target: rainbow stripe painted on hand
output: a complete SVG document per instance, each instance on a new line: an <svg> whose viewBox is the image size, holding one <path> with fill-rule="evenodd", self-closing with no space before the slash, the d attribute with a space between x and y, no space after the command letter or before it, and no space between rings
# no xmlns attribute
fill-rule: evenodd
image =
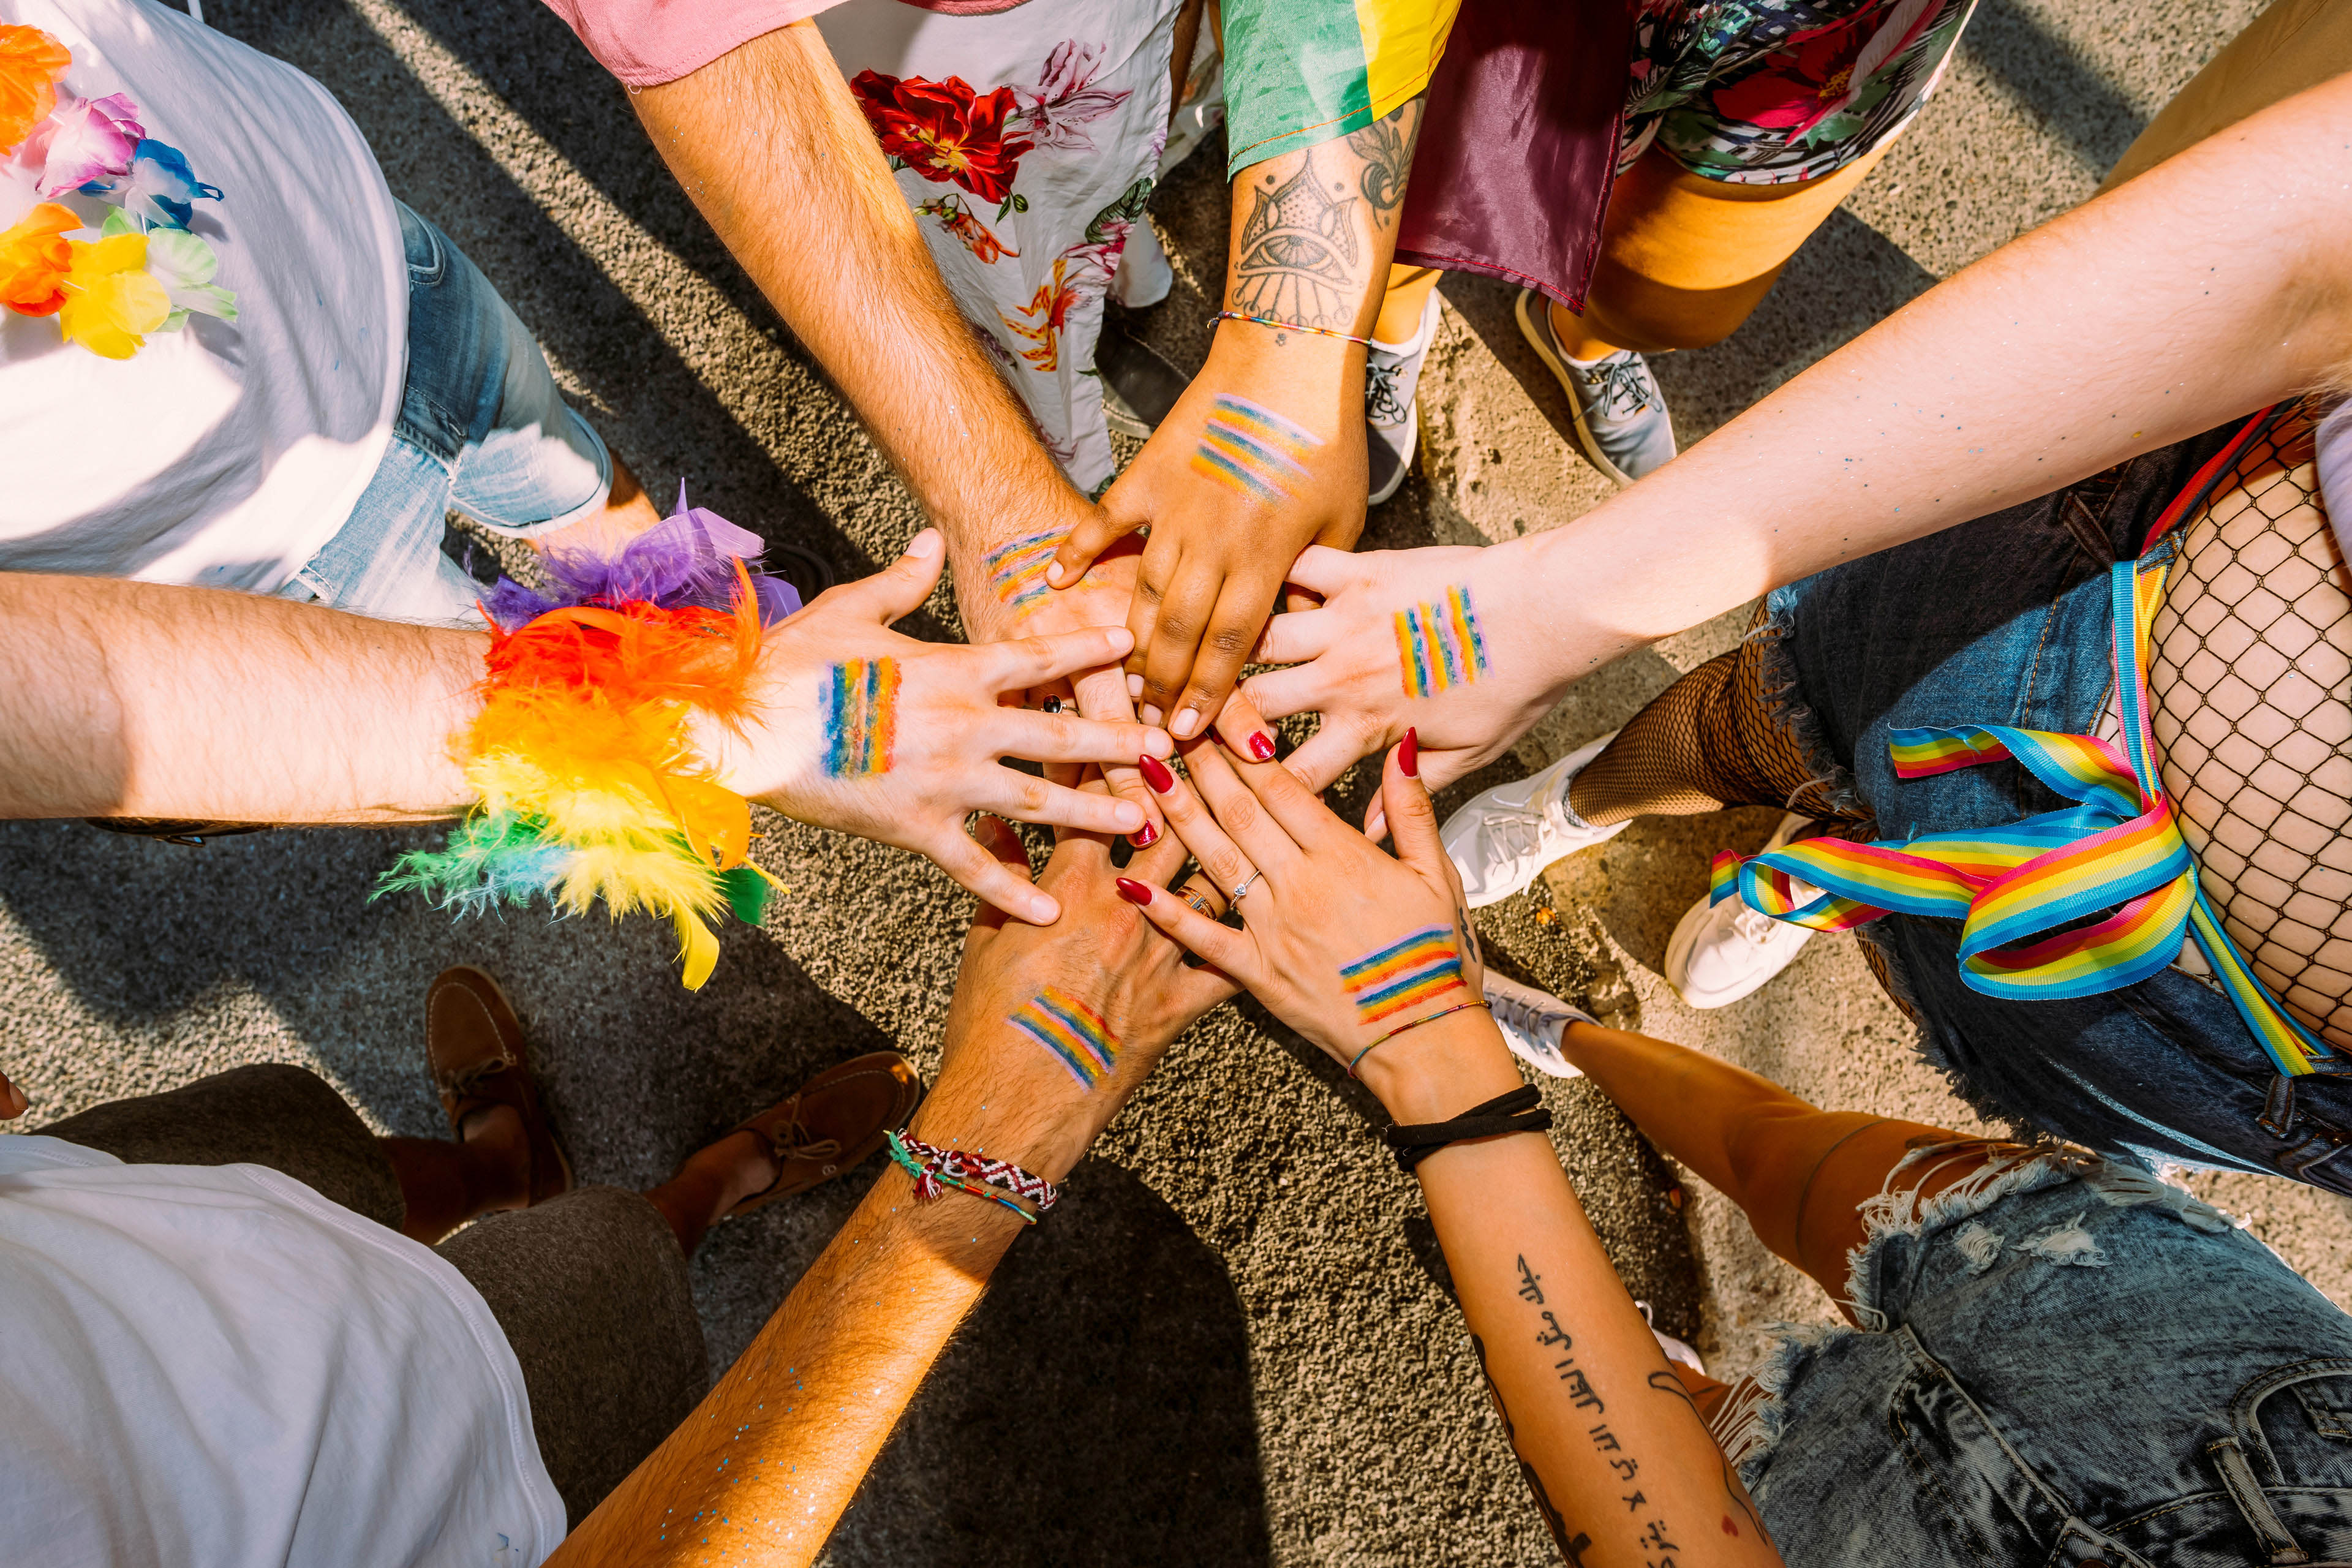
<svg viewBox="0 0 2352 1568"><path fill-rule="evenodd" d="M728 911L756 923L772 878L747 859L751 832L749 802L719 783L693 745L691 722L699 712L738 730L754 710L748 692L767 624L800 607L788 584L752 577L744 564L761 552L760 539L704 510L684 508L609 556L558 552L545 563L558 592L551 597L504 581L484 599L493 630L478 713L454 742L479 803L441 851L408 853L380 880L377 894L415 888L463 914L547 896L560 913L587 913L600 898L614 919L641 908L673 919L679 935L686 985L698 989L714 969L719 943L707 922Z"/></svg>
<svg viewBox="0 0 2352 1568"><path fill-rule="evenodd" d="M832 665L822 694L823 723L827 743L826 773L834 778L859 777L887 772L892 764L895 741L896 704L901 679L897 660L887 657L875 659L854 659Z"/></svg>
<svg viewBox="0 0 2352 1568"><path fill-rule="evenodd" d="M1000 599L1018 615L1024 615L1044 604L1051 591L1045 575L1066 534L1049 530L1013 540L988 552L983 559L991 584Z"/></svg>
<svg viewBox="0 0 2352 1568"><path fill-rule="evenodd" d="M1417 605L1395 614L1394 624L1404 694L1414 699L1470 683L1490 668L1468 587L1451 587L1444 600Z"/></svg>
<svg viewBox="0 0 2352 1568"><path fill-rule="evenodd" d="M1278 504L1290 498L1285 481L1294 484L1309 477L1303 461L1324 443L1307 430L1273 411L1243 399L1220 395L1214 399L1213 408L1191 464L1192 470L1252 498Z"/></svg>
<svg viewBox="0 0 2352 1568"><path fill-rule="evenodd" d="M1058 987L1050 986L1010 1015L1009 1023L1045 1047L1084 1089L1091 1089L1112 1070L1120 1048L1119 1041L1101 1016L1077 996Z"/></svg>
<svg viewBox="0 0 2352 1568"><path fill-rule="evenodd" d="M1360 1021L1368 1026L1383 1021L1463 985L1462 967L1452 925L1431 925L1341 968L1341 980L1355 1005Z"/></svg>

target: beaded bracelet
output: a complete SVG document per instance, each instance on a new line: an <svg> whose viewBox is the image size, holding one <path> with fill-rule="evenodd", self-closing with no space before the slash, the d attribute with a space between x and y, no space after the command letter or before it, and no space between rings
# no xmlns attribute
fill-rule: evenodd
<svg viewBox="0 0 2352 1568"><path fill-rule="evenodd" d="M890 1157L914 1178L915 1198L919 1202L934 1201L948 1188L1000 1205L1033 1226L1057 1203L1061 1192L1049 1182L1031 1174L1014 1163L931 1144L893 1130L886 1134Z"/></svg>
<svg viewBox="0 0 2352 1568"><path fill-rule="evenodd" d="M1328 329L1223 310L1213 316L1213 321L1229 320L1258 324L1273 328L1326 336L1364 345L1369 349L1373 346L1373 341L1368 337L1353 335Z"/></svg>
<svg viewBox="0 0 2352 1568"><path fill-rule="evenodd" d="M1455 1013L1472 1008L1486 1007L1489 1005L1482 999L1459 1004L1402 1025L1382 1035L1359 1051L1349 1061L1347 1070L1350 1078L1356 1078L1358 1064L1374 1048L1403 1033Z"/></svg>

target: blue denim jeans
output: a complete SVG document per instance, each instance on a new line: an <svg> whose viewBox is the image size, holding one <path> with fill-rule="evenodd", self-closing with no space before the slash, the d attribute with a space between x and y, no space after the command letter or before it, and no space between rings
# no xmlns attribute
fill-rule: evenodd
<svg viewBox="0 0 2352 1568"><path fill-rule="evenodd" d="M1877 839L2006 824L2069 804L2010 761L1906 781L1896 778L1886 748L1892 728L1990 723L2084 734L2096 728L2112 691L2107 564L2137 556L2146 530L2236 426L2142 456L2115 473L1802 580L1766 598L1766 692L1781 724L1807 752L1810 770L1875 814ZM2281 1079L2226 996L2174 968L2123 990L2073 1000L2018 1001L1986 995L1963 984L1958 964L1960 922L1893 914L1860 930L1884 959L1894 989L1923 1026L1927 1055L1980 1112L2131 1159L2255 1171L2352 1193L2352 1159L2336 1158L2352 1134L2352 1085L2341 1075Z"/></svg>
<svg viewBox="0 0 2352 1568"><path fill-rule="evenodd" d="M1808 1330L1786 1341L1755 1379L1766 1396L1751 1403L1735 1389L1723 1437L1790 1568L1851 1568L1864 1564L2105 1564L2106 1568L2212 1568L2352 1562L2352 1321L2259 1242L2198 1200L2130 1166L2017 1151L1919 1206L1906 1201L1882 1212L1855 1259L1848 1290L1862 1327ZM1931 1166L1940 1151L1922 1151L1910 1172ZM1915 1184L1899 1166L1889 1189Z"/></svg>
<svg viewBox="0 0 2352 1568"><path fill-rule="evenodd" d="M280 592L381 618L480 625L474 605L480 586L442 549L448 511L455 510L497 532L520 537L558 531L600 510L611 485L612 459L601 437L563 401L536 340L481 273L438 228L398 203L410 282L404 396L383 461L343 526Z"/></svg>

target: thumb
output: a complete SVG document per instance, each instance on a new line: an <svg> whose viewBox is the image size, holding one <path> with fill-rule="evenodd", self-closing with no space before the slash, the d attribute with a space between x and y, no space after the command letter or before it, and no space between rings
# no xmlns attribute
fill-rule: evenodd
<svg viewBox="0 0 2352 1568"><path fill-rule="evenodd" d="M1046 584L1058 590L1076 586L1096 559L1119 539L1149 521L1148 514L1134 501L1132 487L1115 487L1061 542L1046 570Z"/></svg>
<svg viewBox="0 0 2352 1568"><path fill-rule="evenodd" d="M1410 730L1384 763L1381 800L1387 825L1393 835L1397 858L1442 886L1452 887L1453 871L1443 847L1432 798L1418 774L1419 764L1417 731Z"/></svg>
<svg viewBox="0 0 2352 1568"><path fill-rule="evenodd" d="M936 528L925 528L910 541L904 553L883 571L839 588L842 607L852 616L886 626L914 612L929 597L946 563L943 537Z"/></svg>

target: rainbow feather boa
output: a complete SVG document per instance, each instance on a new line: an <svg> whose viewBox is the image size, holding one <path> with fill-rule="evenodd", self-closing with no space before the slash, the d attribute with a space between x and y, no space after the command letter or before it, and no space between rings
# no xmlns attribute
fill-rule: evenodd
<svg viewBox="0 0 2352 1568"><path fill-rule="evenodd" d="M545 564L557 590L551 597L503 578L481 604L494 628L478 713L452 743L480 801L441 850L407 853L380 881L377 893L419 889L462 913L527 903L544 891L560 913L585 913L601 898L614 919L643 908L676 922L688 988L699 988L713 972L719 946L709 923L726 910L756 923L772 879L747 858L751 829L748 801L718 783L693 744L689 725L698 711L737 729L753 711L747 687L759 660L764 627L801 608L791 584L747 570L762 547L759 539L704 509L687 508L682 491L677 512L610 556L551 552Z"/></svg>

